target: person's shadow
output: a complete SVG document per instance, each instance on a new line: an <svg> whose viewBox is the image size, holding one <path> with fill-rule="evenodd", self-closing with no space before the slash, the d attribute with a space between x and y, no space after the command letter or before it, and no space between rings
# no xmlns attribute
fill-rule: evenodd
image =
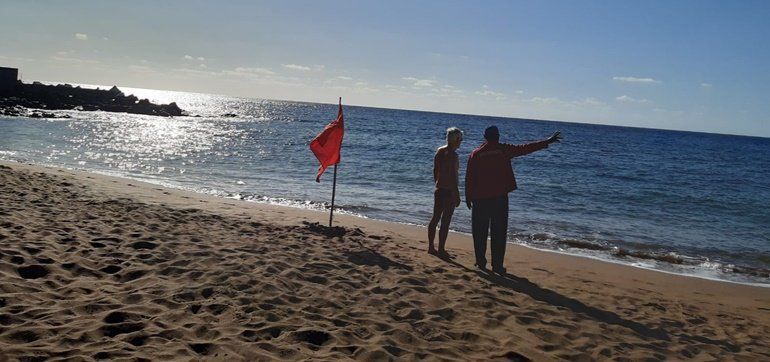
<svg viewBox="0 0 770 362"><path fill-rule="evenodd" d="M665 330L658 328L653 329L637 322L624 319L614 313L588 306L577 300L563 295L557 292L543 288L525 278L518 277L507 272L503 275L477 270L473 270L457 262L448 258L441 258L448 263L454 265L467 271L474 272L479 276L494 284L508 288L519 293L525 294L533 299L547 303L554 306L564 307L575 313L584 315L605 323L618 325L632 330L643 337L657 339L666 341L670 341L671 339Z"/></svg>
<svg viewBox="0 0 770 362"><path fill-rule="evenodd" d="M650 328L640 323L625 319L614 313L589 306L576 299L570 298L559 293L539 286L525 278L519 277L509 273L501 275L475 269L471 269L449 258L440 258L448 263L470 272L474 273L492 283L526 295L536 300L552 305L566 308L577 314L581 314L601 322L621 326L629 329L646 339L656 339L671 343L672 339L667 331L661 328ZM741 347L727 340L719 340L697 335L691 335L682 330L672 334L677 338L679 343L707 344L716 346L732 353L741 352Z"/></svg>

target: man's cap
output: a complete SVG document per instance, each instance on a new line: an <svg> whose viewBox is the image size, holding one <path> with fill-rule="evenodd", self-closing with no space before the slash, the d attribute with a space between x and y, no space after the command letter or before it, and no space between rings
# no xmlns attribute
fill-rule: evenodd
<svg viewBox="0 0 770 362"><path fill-rule="evenodd" d="M488 139L491 138L499 138L499 129L495 126L491 126L486 128L484 134L484 138Z"/></svg>

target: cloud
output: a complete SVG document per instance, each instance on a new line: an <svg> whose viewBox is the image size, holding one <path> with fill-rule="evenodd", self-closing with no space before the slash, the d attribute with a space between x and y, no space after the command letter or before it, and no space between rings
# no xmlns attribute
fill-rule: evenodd
<svg viewBox="0 0 770 362"><path fill-rule="evenodd" d="M220 73L200 69L184 68L176 68L170 70L174 73L181 74L187 76L192 76L196 77L209 78L218 76Z"/></svg>
<svg viewBox="0 0 770 362"><path fill-rule="evenodd" d="M555 97L533 97L525 101L532 103L545 104L553 104L562 102L562 101Z"/></svg>
<svg viewBox="0 0 770 362"><path fill-rule="evenodd" d="M199 67L203 69L207 69L207 66L204 64L199 64Z"/></svg>
<svg viewBox="0 0 770 362"><path fill-rule="evenodd" d="M607 104L601 100L591 97L574 100L563 100L556 97L533 97L528 99L523 99L524 102L537 105L571 108L571 109L578 108L600 109L607 108Z"/></svg>
<svg viewBox="0 0 770 362"><path fill-rule="evenodd" d="M701 88L707 88L705 89L712 88L713 86L713 85L709 83L701 83Z"/></svg>
<svg viewBox="0 0 770 362"><path fill-rule="evenodd" d="M454 86L446 84L439 88L433 88L433 94L443 97L458 97L465 98L464 92L460 89Z"/></svg>
<svg viewBox="0 0 770 362"><path fill-rule="evenodd" d="M643 78L628 76L614 76L612 79L616 81L626 82L631 83L644 83L648 84L653 83L660 83L660 81L647 77L648 78Z"/></svg>
<svg viewBox="0 0 770 362"><path fill-rule="evenodd" d="M96 60L79 57L75 52L61 51L57 51L54 55L50 56L50 59L57 62L76 64L81 65L90 64L92 65L101 63L100 61Z"/></svg>
<svg viewBox="0 0 770 362"><path fill-rule="evenodd" d="M93 65L94 64L100 64L101 62L97 60L89 59L74 57L57 55L50 57L50 59L59 62L78 64L82 65L89 64Z"/></svg>
<svg viewBox="0 0 770 362"><path fill-rule="evenodd" d="M497 92L490 90L487 89L483 91L476 91L475 94L478 95L488 97L492 97L498 100L504 100L507 96L503 93Z"/></svg>
<svg viewBox="0 0 770 362"><path fill-rule="evenodd" d="M148 66L144 65L130 65L129 68L132 72L139 73L145 73L143 74L151 73L155 73L155 70Z"/></svg>
<svg viewBox="0 0 770 362"><path fill-rule="evenodd" d="M436 80L420 79L413 77L403 77L402 80L413 82L412 86L416 88L428 88L432 87L436 84Z"/></svg>
<svg viewBox="0 0 770 362"><path fill-rule="evenodd" d="M273 75L276 73L269 69L260 67L238 67L231 71L224 71L226 73L234 75L255 76L260 76Z"/></svg>
<svg viewBox="0 0 770 362"><path fill-rule="evenodd" d="M352 77L344 76L337 76L336 79L345 80L349 81L354 79Z"/></svg>
<svg viewBox="0 0 770 362"><path fill-rule="evenodd" d="M649 103L649 100L645 99L638 99L630 97L626 95L621 95L623 96L616 97L615 99L620 102L629 103L633 103L640 104Z"/></svg>
<svg viewBox="0 0 770 362"><path fill-rule="evenodd" d="M74 37L79 40L86 41L88 40L88 35L83 33L76 33L75 32Z"/></svg>
<svg viewBox="0 0 770 362"><path fill-rule="evenodd" d="M185 61L192 61L205 62L206 58L199 56L194 56L187 54L182 57Z"/></svg>
<svg viewBox="0 0 770 362"><path fill-rule="evenodd" d="M310 67L306 66L299 65L295 64L283 64L283 68L284 67L288 69L303 71L310 71L311 69Z"/></svg>
<svg viewBox="0 0 770 362"><path fill-rule="evenodd" d="M237 72L254 74L269 75L273 75L276 73L269 69L260 67L239 67L235 68L236 73Z"/></svg>

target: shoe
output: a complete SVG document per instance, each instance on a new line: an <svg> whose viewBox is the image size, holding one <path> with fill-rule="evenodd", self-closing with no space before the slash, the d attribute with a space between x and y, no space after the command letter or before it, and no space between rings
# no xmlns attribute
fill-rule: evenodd
<svg viewBox="0 0 770 362"><path fill-rule="evenodd" d="M493 267L493 272L497 274L504 275L505 275L507 271L506 268L502 267Z"/></svg>

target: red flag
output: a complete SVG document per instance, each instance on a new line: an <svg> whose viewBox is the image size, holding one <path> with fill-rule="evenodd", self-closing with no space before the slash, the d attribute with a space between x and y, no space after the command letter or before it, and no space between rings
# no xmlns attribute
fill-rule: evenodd
<svg viewBox="0 0 770 362"><path fill-rule="evenodd" d="M321 164L317 173L316 182L320 182L320 177L328 166L338 164L340 160L340 153L344 130L343 113L340 99L338 115L336 119L327 125L321 133L311 141L310 148L320 163Z"/></svg>

